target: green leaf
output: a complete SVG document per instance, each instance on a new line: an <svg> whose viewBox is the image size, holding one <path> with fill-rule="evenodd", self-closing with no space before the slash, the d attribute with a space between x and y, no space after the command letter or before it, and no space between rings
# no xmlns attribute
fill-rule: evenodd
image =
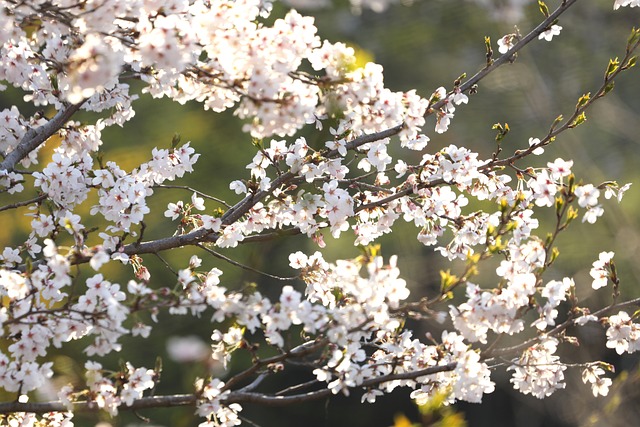
<svg viewBox="0 0 640 427"><path fill-rule="evenodd" d="M492 58L493 54L493 51L491 45L491 41L490 37L486 36L485 37L486 58L486 62L487 66L490 66L493 62Z"/></svg>
<svg viewBox="0 0 640 427"><path fill-rule="evenodd" d="M605 76L607 80L608 79L618 70L620 63L619 64L619 59L617 57L614 59L610 59Z"/></svg>
<svg viewBox="0 0 640 427"><path fill-rule="evenodd" d="M181 138L180 134L176 133L174 133L171 143L171 149L175 149L180 144Z"/></svg>
<svg viewBox="0 0 640 427"><path fill-rule="evenodd" d="M558 115L552 124L550 128L550 133L552 133L561 122L562 122L564 118L562 115Z"/></svg>
<svg viewBox="0 0 640 427"><path fill-rule="evenodd" d="M628 38L627 43L627 49L628 49L634 44L640 40L640 29L633 27L631 33Z"/></svg>
<svg viewBox="0 0 640 427"><path fill-rule="evenodd" d="M586 121L586 115L583 111L581 114L577 116L573 122L569 125L569 128L574 128L578 126Z"/></svg>
<svg viewBox="0 0 640 427"><path fill-rule="evenodd" d="M254 138L252 140L252 146L253 144L256 148L261 149L263 148L263 143L262 139Z"/></svg>
<svg viewBox="0 0 640 427"><path fill-rule="evenodd" d="M569 223L578 217L578 210L571 206L568 211L567 214L566 224L568 225Z"/></svg>
<svg viewBox="0 0 640 427"><path fill-rule="evenodd" d="M154 369L154 370L158 376L162 371L163 366L162 359L160 356L157 356Z"/></svg>
<svg viewBox="0 0 640 427"><path fill-rule="evenodd" d="M550 15L549 10L547 6L543 1L539 0L538 3L541 12L547 19Z"/></svg>
<svg viewBox="0 0 640 427"><path fill-rule="evenodd" d="M631 68L635 66L637 60L637 56L634 56L630 58L624 66L623 69L626 69L624 70Z"/></svg>
<svg viewBox="0 0 640 427"><path fill-rule="evenodd" d="M589 102L590 98L590 92L589 92L580 97L578 101L576 106L576 110L578 110L584 106Z"/></svg>
<svg viewBox="0 0 640 427"><path fill-rule="evenodd" d="M603 95L605 95L611 91L614 87L615 86L615 82L614 81L610 81L605 87L603 91Z"/></svg>
<svg viewBox="0 0 640 427"><path fill-rule="evenodd" d="M492 129L496 130L497 128L498 132L495 138L496 142L500 143L502 140L510 130L508 123L505 123L504 126L499 123L497 123L492 126Z"/></svg>
<svg viewBox="0 0 640 427"><path fill-rule="evenodd" d="M459 278L451 273L450 270L445 271L441 269L440 273L441 279L441 292L444 293L455 284L459 281Z"/></svg>

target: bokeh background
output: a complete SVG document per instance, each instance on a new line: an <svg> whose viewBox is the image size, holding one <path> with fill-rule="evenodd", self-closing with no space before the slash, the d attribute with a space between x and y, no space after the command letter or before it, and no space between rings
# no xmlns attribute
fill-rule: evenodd
<svg viewBox="0 0 640 427"><path fill-rule="evenodd" d="M511 130L502 146L506 153L526 147L529 137L542 137L558 114L570 115L579 96L599 87L608 59L622 55L631 26L639 24L637 9L611 12L613 0L584 0L561 17L562 33L550 43L542 41L528 45L514 63L503 67L482 81L469 103L458 108L450 130L441 136L429 131L431 152L451 144L470 148L486 159L495 149L493 123L508 123ZM425 425L486 427L519 426L523 427L636 426L640 417L640 375L637 356L619 356L605 349L603 329L594 326L581 334L581 348L562 348L562 356L576 362L599 359L614 363L619 375L608 397L595 399L579 377L579 369L567 371L567 388L544 401L512 391L507 374L494 375L498 388L479 405L459 403L449 408L417 408L402 389L372 405L359 405L359 394L287 408L246 407L241 414L253 425L264 427L394 426ZM334 7L304 11L315 16L320 36L331 41L345 41L356 49L360 61L373 61L384 65L386 86L396 90L416 89L427 98L438 86L452 87L453 81L464 72L471 76L484 65L484 36L490 36L497 54L496 40L517 28L525 35L542 17L535 2L523 0L414 0L411 5L394 4L381 14L367 10L355 15L346 1L335 1ZM558 157L575 160L574 170L579 179L597 184L603 181L635 182L620 206L614 201L605 202L605 215L593 226L576 221L558 241L561 257L545 278L575 277L580 297L589 305L605 304L611 299L607 292L591 292L588 270L600 251L615 251L624 297L640 296L640 236L640 152L640 80L636 69L622 75L615 90L587 112L588 123L562 135L543 155L525 161L526 166L542 166ZM137 116L123 128L108 128L103 134L105 159L116 161L128 170L149 159L152 146L168 147L176 133L202 154L194 173L179 182L234 203L237 198L228 188L229 181L249 176L245 167L255 153L249 136L241 132L242 122L230 113L214 114L193 103L183 106L143 95L134 105ZM167 351L167 338L186 337L206 343L214 326L207 317L169 321L161 315L161 321L143 345L124 339L122 353L101 360L105 366L124 360L151 368L159 355L165 363L159 394L189 390L195 376L217 369L204 362L177 363ZM440 269L457 268L417 242L415 228L399 224L396 232L381 239L383 255L399 254L399 266L414 295L437 292ZM224 254L258 269L288 276L287 255L296 250L311 252L318 248L300 236L241 246ZM75 425L131 426L148 425L187 427L199 424L191 408L125 413L114 420L103 415L79 416ZM147 239L164 236L176 225L160 215L169 201L188 200L192 193L177 189L160 189L151 197L156 215L148 218ZM206 268L216 266L224 270L223 285L237 289L255 281L268 294L277 294L281 284L200 254ZM72 343L54 356L60 381L80 382L82 342ZM0 241L9 245L28 234L30 219L26 210L1 213ZM351 258L360 254L349 235L337 242L327 238L326 259ZM146 256L145 263L151 270L153 287L174 286L175 279L160 260ZM25 115L31 113L18 91L9 90L0 95L0 107L18 105ZM162 254L166 261L181 269L195 250L184 249ZM273 388L311 378L307 371L291 369L281 382L266 384ZM125 282L131 277L128 269L110 264L108 274ZM491 287L494 265L487 265L475 282ZM541 236L550 228L553 210L542 213ZM415 324L418 334L439 331L433 325ZM307 130L301 132L311 140L323 141L326 136ZM272 17L284 16L287 6L277 3ZM231 369L240 369L249 359L234 360ZM42 157L55 146L49 142ZM85 203L87 213L95 199ZM550 9L560 1L548 1ZM91 121L92 116L78 116Z"/></svg>

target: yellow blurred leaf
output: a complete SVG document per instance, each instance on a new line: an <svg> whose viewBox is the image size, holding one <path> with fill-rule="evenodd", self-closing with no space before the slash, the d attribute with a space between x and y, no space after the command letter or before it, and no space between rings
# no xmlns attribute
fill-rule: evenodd
<svg viewBox="0 0 640 427"><path fill-rule="evenodd" d="M393 427L412 427L412 422L403 414L399 414L394 417L394 422Z"/></svg>
<svg viewBox="0 0 640 427"><path fill-rule="evenodd" d="M363 49L357 46L352 46L355 52L355 58L354 69L362 68L368 63L374 61L374 56L370 51Z"/></svg>
<svg viewBox="0 0 640 427"><path fill-rule="evenodd" d="M466 427L467 425L466 421L463 414L458 412L453 412L448 414L443 418L439 424L439 427Z"/></svg>

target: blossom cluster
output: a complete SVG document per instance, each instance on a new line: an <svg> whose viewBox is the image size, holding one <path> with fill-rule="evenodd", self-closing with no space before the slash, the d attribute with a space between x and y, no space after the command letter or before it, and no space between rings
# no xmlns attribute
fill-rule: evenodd
<svg viewBox="0 0 640 427"><path fill-rule="evenodd" d="M633 323L632 318L624 311L620 311L618 314L610 316L608 320L609 327L606 332L607 340L606 347L615 349L618 354L628 353L632 353L640 349L640 325Z"/></svg>
<svg viewBox="0 0 640 427"><path fill-rule="evenodd" d="M524 394L531 394L536 397L541 398L551 395L555 390L564 388L566 384L564 382L564 371L568 368L559 361L560 357L554 354L557 350L558 340L552 337L544 338L537 344L527 349L517 361L507 369L515 371L511 380L516 389L520 390Z"/></svg>
<svg viewBox="0 0 640 427"><path fill-rule="evenodd" d="M144 391L153 388L155 384L156 373L152 370L144 368L134 368L128 361L124 370L113 377L105 375L105 371L100 363L89 361L85 363L87 391L90 397L88 401L112 415L117 415L119 405L131 406L138 398L142 397ZM59 396L62 402L72 410L73 404L76 399L74 389L68 385L60 389Z"/></svg>

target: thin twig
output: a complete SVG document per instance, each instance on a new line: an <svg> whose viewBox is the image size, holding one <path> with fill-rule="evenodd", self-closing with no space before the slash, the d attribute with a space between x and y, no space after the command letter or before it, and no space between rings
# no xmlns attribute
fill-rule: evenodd
<svg viewBox="0 0 640 427"><path fill-rule="evenodd" d="M3 211L13 209L24 206L27 206L34 203L38 203L44 200L49 196L45 194L36 197L32 199L22 201L0 207L0 212Z"/></svg>
<svg viewBox="0 0 640 427"><path fill-rule="evenodd" d="M270 274L246 265L225 256L207 247L200 243L197 243L196 246L204 250L213 256L240 268L249 271L274 279L281 281L290 281L295 280L298 276L288 277L283 277Z"/></svg>
<svg viewBox="0 0 640 427"><path fill-rule="evenodd" d="M314 379L309 381L291 386L281 390L275 393L275 396L280 396L285 395L292 392L296 392L315 385L320 384L320 382L316 379Z"/></svg>
<svg viewBox="0 0 640 427"><path fill-rule="evenodd" d="M226 404L237 403L253 403L271 406L282 406L316 400L333 395L332 389L325 388L320 390L297 395L285 396L276 396L253 392L233 391L222 401ZM194 406L199 398L194 394L177 395L145 397L137 399L129 406L120 406L118 410L135 410L149 408L185 406ZM397 380L409 380L455 369L457 363L450 363L445 365L435 366L416 371L385 375L364 381L359 387L364 388L375 386L387 382ZM11 402L0 403L0 413L26 412L31 413L68 412L69 408L59 402L33 402L29 403ZM96 411L100 408L93 402L79 402L73 404L72 411L77 412L85 412Z"/></svg>
<svg viewBox="0 0 640 427"><path fill-rule="evenodd" d="M200 196L207 199L215 201L223 205L228 208L232 207L228 203L223 200L213 196L207 194L188 186L176 185L162 184L158 184L153 186L155 188L178 189L183 189L195 193Z"/></svg>
<svg viewBox="0 0 640 427"><path fill-rule="evenodd" d="M502 356L510 354L515 354L523 350L540 341L541 337L537 336L517 345L493 350L492 352L483 354L483 358L490 358ZM611 305L592 313L593 316L600 317L612 311L633 306L640 306L640 298L636 298L631 300ZM572 317L561 324L548 331L544 331L544 336L552 336L560 333L576 323L576 318Z"/></svg>

